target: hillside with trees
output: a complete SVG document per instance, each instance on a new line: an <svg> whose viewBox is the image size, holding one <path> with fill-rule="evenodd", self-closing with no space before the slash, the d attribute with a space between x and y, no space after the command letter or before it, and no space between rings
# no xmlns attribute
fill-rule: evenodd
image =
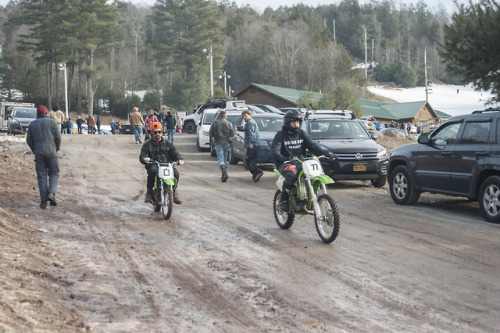
<svg viewBox="0 0 500 333"><path fill-rule="evenodd" d="M453 17L443 9L434 14L423 1L413 6L396 5L391 1L372 1L361 6L357 0L344 0L337 4L314 7L303 5L267 9L260 13L247 6L239 7L228 1L217 2L201 0L157 0L153 7L139 7L127 2L99 0L76 0L69 2L61 0L20 0L0 8L0 16L2 52L0 59L1 90L5 99L13 99L15 92L21 92L23 100L47 105L64 104L64 78L59 64L66 64L70 109L85 114L99 113L105 110L118 115L126 115L134 105L144 110L166 104L177 110L191 110L193 106L210 98L210 55L201 51L212 49L215 97L225 97L222 77L224 72L230 75L228 82L231 90L238 91L250 83L259 83L325 93L321 106L326 107L367 97L366 85L370 80L391 81L397 85L408 86L424 83L424 65L426 61L430 79L459 84L462 79L471 80L479 87L488 87L482 82L498 83L498 77L491 77L493 61L482 67L483 77L475 78L461 68L468 68L463 62L457 62L451 50L463 32L457 26L467 18L472 22L478 18L466 8L458 9ZM483 24L498 24L498 5L492 0L483 0L477 7L493 16ZM478 25L474 28L489 30L488 41L498 40L499 30ZM365 62L371 65L365 70L354 65ZM136 95L137 91L147 91L143 99ZM496 52L483 56L495 58ZM491 47L499 47L493 42L488 42Z"/></svg>

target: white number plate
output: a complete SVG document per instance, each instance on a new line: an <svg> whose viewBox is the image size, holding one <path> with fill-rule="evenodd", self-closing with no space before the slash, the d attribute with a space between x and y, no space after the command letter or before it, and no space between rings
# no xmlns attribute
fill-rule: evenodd
<svg viewBox="0 0 500 333"><path fill-rule="evenodd" d="M159 177L162 179L173 179L174 177L173 167L171 166L160 166L159 171Z"/></svg>
<svg viewBox="0 0 500 333"><path fill-rule="evenodd" d="M323 174L323 170L321 164L318 160L314 159L310 159L312 160L307 160L303 162L303 168L304 172L307 176L314 177Z"/></svg>

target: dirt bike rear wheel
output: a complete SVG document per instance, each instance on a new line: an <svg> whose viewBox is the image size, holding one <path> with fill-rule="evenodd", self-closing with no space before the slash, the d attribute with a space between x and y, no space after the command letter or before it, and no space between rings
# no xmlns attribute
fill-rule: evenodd
<svg viewBox="0 0 500 333"><path fill-rule="evenodd" d="M162 215L165 220L170 218L172 213L173 207L173 191L171 187L166 185L164 187L164 194L163 192L164 198L162 206L161 204L161 209Z"/></svg>
<svg viewBox="0 0 500 333"><path fill-rule="evenodd" d="M326 243L330 243L334 241L338 235L339 231L340 223L340 215L336 204L332 197L327 194L323 194L318 197L318 202L321 213L321 216L317 216L316 213L314 218L317 231L321 239Z"/></svg>
<svg viewBox="0 0 500 333"><path fill-rule="evenodd" d="M280 205L281 195L281 191L277 190L274 197L273 206L274 216L276 221L278 225L281 229L289 229L293 224L295 216L292 214L288 212L283 212L281 209Z"/></svg>

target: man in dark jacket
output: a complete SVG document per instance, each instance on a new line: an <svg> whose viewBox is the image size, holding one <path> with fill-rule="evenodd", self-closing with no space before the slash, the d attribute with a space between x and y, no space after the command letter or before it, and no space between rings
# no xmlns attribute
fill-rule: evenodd
<svg viewBox="0 0 500 333"><path fill-rule="evenodd" d="M284 117L284 125L281 131L277 132L271 144L270 151L276 166L285 179L281 195L280 206L283 211L289 211L289 194L293 188L299 174L302 169L302 164L298 162L289 161L293 156L303 160L307 155L307 150L314 154L319 155L332 156L329 151L313 141L307 133L303 131L300 127L302 123L302 114L297 110L289 110Z"/></svg>
<svg viewBox="0 0 500 333"><path fill-rule="evenodd" d="M227 170L227 166L228 156L230 144L230 138L234 136L234 129L231 122L227 121L227 115L226 111L220 111L217 119L212 122L209 132L209 137L213 139L215 146L215 150L217 155L218 163L222 174L221 181L225 183L228 178Z"/></svg>
<svg viewBox="0 0 500 333"><path fill-rule="evenodd" d="M55 196L59 175L59 169L57 151L59 151L61 143L61 132L57 123L52 119L47 116L48 111L45 106L41 105L37 108L37 119L31 122L28 128L26 140L29 147L35 155L36 170L41 202L40 208L45 209L47 205L48 200L51 206L57 206Z"/></svg>
<svg viewBox="0 0 500 333"><path fill-rule="evenodd" d="M176 123L175 117L169 109L165 117L166 130L167 134L167 138L172 144L174 141L174 135L175 131Z"/></svg>
<svg viewBox="0 0 500 333"><path fill-rule="evenodd" d="M146 203L150 203L152 198L152 191L154 186L155 178L158 173L158 168L156 164L148 163L154 160L163 163L169 163L177 161L179 165L183 165L184 163L181 155L173 144L162 137L162 126L160 122L155 122L150 125L152 135L152 139L145 142L142 147L139 159L141 163L146 165L146 169L148 174L147 179L147 190L145 200ZM174 167L174 177L176 180L176 186L173 192L173 201L177 204L182 204L182 201L179 196L177 190L179 178L179 173Z"/></svg>

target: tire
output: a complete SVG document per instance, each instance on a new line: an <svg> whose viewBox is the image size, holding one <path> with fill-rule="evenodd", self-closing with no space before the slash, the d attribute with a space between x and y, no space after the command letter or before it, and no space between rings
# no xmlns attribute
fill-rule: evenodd
<svg viewBox="0 0 500 333"><path fill-rule="evenodd" d="M166 220L170 218L173 210L173 191L171 187L171 186L164 185L164 192L163 194L164 198L163 203L161 206L161 210L163 218L164 219Z"/></svg>
<svg viewBox="0 0 500 333"><path fill-rule="evenodd" d="M381 176L376 180L371 180L372 186L376 188L380 188L384 186L386 184L387 180L387 176Z"/></svg>
<svg viewBox="0 0 500 333"><path fill-rule="evenodd" d="M153 191L153 199L152 201L154 209L155 212L159 212L161 208L161 199L158 192L158 189L155 188Z"/></svg>
<svg viewBox="0 0 500 333"><path fill-rule="evenodd" d="M233 150L233 146L231 145L229 150L229 154L228 161L229 159L229 164L234 165L238 164L239 159L238 158L234 156Z"/></svg>
<svg viewBox="0 0 500 333"><path fill-rule="evenodd" d="M396 204L405 205L410 205L414 204L419 200L420 192L416 190L409 175L408 169L405 165L401 165L396 167L392 171L389 176L389 181L390 193L393 200Z"/></svg>
<svg viewBox="0 0 500 333"><path fill-rule="evenodd" d="M210 140L210 154L212 157L216 157L216 154L215 147L212 143L212 140Z"/></svg>
<svg viewBox="0 0 500 333"><path fill-rule="evenodd" d="M321 216L317 216L316 213L314 218L316 227L318 234L322 240L326 243L330 243L334 241L338 235L340 226L340 215L336 204L332 197L327 194L323 194L318 197L318 203L320 207Z"/></svg>
<svg viewBox="0 0 500 333"><path fill-rule="evenodd" d="M184 131L189 134L195 134L196 132L196 126L194 122L193 121L189 121L185 123L183 129L184 127Z"/></svg>
<svg viewBox="0 0 500 333"><path fill-rule="evenodd" d="M500 223L500 176L489 176L480 186L478 202L482 213L485 219L490 222L496 223Z"/></svg>
<svg viewBox="0 0 500 333"><path fill-rule="evenodd" d="M281 190L277 190L274 197L273 206L274 215L276 222L281 229L289 229L293 224L295 216L291 213L283 212L280 207L281 194Z"/></svg>

